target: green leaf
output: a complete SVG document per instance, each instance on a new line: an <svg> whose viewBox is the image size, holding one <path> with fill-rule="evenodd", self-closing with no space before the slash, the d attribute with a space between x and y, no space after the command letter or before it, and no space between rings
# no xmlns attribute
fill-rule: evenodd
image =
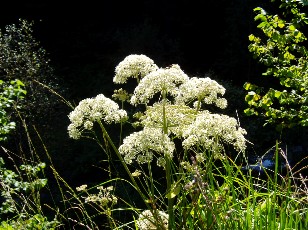
<svg viewBox="0 0 308 230"><path fill-rule="evenodd" d="M166 198L171 199L173 198L179 194L181 190L181 186L180 185L176 183L176 184L173 185L170 192L166 195Z"/></svg>
<svg viewBox="0 0 308 230"><path fill-rule="evenodd" d="M295 31L296 29L294 25L290 25L289 28L290 31Z"/></svg>
<svg viewBox="0 0 308 230"><path fill-rule="evenodd" d="M279 99L282 93L282 92L276 90L274 94L275 97Z"/></svg>
<svg viewBox="0 0 308 230"><path fill-rule="evenodd" d="M285 25L283 21L279 21L278 26L279 28L283 28Z"/></svg>
<svg viewBox="0 0 308 230"><path fill-rule="evenodd" d="M249 41L254 41L255 37L252 33L251 35L249 35L248 39L249 37Z"/></svg>
<svg viewBox="0 0 308 230"><path fill-rule="evenodd" d="M247 116L258 115L258 112L256 111L252 108L248 108L244 110L244 112Z"/></svg>
<svg viewBox="0 0 308 230"><path fill-rule="evenodd" d="M268 26L268 22L264 21L260 23L257 27L258 28L264 28L267 24Z"/></svg>
<svg viewBox="0 0 308 230"><path fill-rule="evenodd" d="M251 88L251 83L246 82L243 87L244 87L245 90L250 90Z"/></svg>
<svg viewBox="0 0 308 230"><path fill-rule="evenodd" d="M253 100L256 101L258 101L261 97L261 96L255 93L253 96Z"/></svg>

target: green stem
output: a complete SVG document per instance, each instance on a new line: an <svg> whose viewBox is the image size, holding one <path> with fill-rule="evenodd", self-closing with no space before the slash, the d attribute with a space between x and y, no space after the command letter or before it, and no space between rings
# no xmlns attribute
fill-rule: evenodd
<svg viewBox="0 0 308 230"><path fill-rule="evenodd" d="M142 193L136 181L132 175L132 174L129 169L123 158L119 152L117 148L114 144L108 133L105 128L101 121L98 121L99 124L102 131L105 136L116 154L126 171L131 180L137 191L143 199L144 201L147 200L146 196ZM147 202L146 205L148 205Z"/></svg>
<svg viewBox="0 0 308 230"><path fill-rule="evenodd" d="M120 133L119 142L119 146L120 146L122 142L122 138L123 126L123 122L120 122ZM121 104L121 109L125 110L124 109L124 101L122 101Z"/></svg>
<svg viewBox="0 0 308 230"><path fill-rule="evenodd" d="M154 205L155 200L154 191L154 182L152 173L151 164L152 163L148 162L148 168L150 180L150 191L149 195L150 193L151 203L152 201Z"/></svg>
<svg viewBox="0 0 308 230"><path fill-rule="evenodd" d="M196 111L199 111L201 106L201 100L202 99L198 98L198 103L196 109Z"/></svg>
<svg viewBox="0 0 308 230"><path fill-rule="evenodd" d="M167 194L170 194L171 190L172 181L171 168L171 160L168 155L165 155L166 167L166 174L167 190ZM172 196L167 196L168 202L168 208L169 222L168 229L170 230L174 229L174 220L173 205L174 199L170 197ZM168 134L168 127L166 117L166 110L165 106L166 100L166 93L167 92L163 91L163 132L164 134Z"/></svg>
<svg viewBox="0 0 308 230"><path fill-rule="evenodd" d="M168 201L168 208L169 222L168 229L170 230L174 229L174 220L173 205L174 199L169 196L167 197ZM170 194L171 190L171 183L172 185L171 176L171 165L170 158L167 156L165 157L166 161L166 169L167 187L167 194Z"/></svg>

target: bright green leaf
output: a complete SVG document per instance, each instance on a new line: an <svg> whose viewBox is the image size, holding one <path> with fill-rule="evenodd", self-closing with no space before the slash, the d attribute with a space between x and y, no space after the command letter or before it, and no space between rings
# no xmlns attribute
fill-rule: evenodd
<svg viewBox="0 0 308 230"><path fill-rule="evenodd" d="M166 196L166 198L171 199L178 195L179 194L181 190L181 186L178 184L176 184L172 186L171 190Z"/></svg>

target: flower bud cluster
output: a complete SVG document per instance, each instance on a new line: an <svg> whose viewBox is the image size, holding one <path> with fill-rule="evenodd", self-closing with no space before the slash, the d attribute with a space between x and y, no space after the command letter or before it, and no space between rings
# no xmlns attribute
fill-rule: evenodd
<svg viewBox="0 0 308 230"><path fill-rule="evenodd" d="M113 188L114 190L113 186L106 187L100 186L99 186L96 188L100 191L96 194L89 194L87 189L87 185L82 185L78 187L75 189L79 192L84 192L88 195L83 199L85 199L85 203L95 203L101 206L101 207L105 207L108 205L112 205L116 204L118 200L116 196L112 194Z"/></svg>

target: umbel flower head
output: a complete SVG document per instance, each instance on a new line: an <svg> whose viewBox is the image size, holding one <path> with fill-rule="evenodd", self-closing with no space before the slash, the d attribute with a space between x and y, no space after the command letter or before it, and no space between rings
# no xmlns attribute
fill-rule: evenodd
<svg viewBox="0 0 308 230"><path fill-rule="evenodd" d="M113 79L114 83L120 84L125 83L127 82L128 78L135 78L139 80L148 74L158 69L157 65L155 64L153 60L148 57L144 55L138 55L134 54L128 56L122 61L119 63L115 70L115 76Z"/></svg>
<svg viewBox="0 0 308 230"><path fill-rule="evenodd" d="M246 148L246 140L244 136L246 134L246 130L239 127L236 119L228 116L227 115L213 114L207 111L203 111L198 113L194 122L183 131L184 140L182 143L183 147L188 149L194 146L201 146L206 149L210 150L215 148L223 143L227 144L231 144L238 151L244 151Z"/></svg>
<svg viewBox="0 0 308 230"><path fill-rule="evenodd" d="M158 166L164 166L164 158L166 155L171 158L172 158L175 147L174 143L170 139L167 135L163 133L161 128L149 128L145 127L144 129L138 132L135 132L124 138L123 143L119 148L119 152L124 155L124 159L126 163L131 164L135 159L139 164L147 163L153 160L154 153L158 154L157 161Z"/></svg>
<svg viewBox="0 0 308 230"><path fill-rule="evenodd" d="M139 216L139 217L136 222L138 229L143 230L153 230L164 229L168 229L168 223L169 215L166 213L162 211L158 210L154 210L151 212L150 210L144 210ZM156 212L157 218L154 218L153 212Z"/></svg>
<svg viewBox="0 0 308 230"><path fill-rule="evenodd" d="M179 86L179 93L177 97L176 98L176 103L188 103L192 102L195 107L198 102L208 104L216 104L217 107L224 109L227 105L227 101L223 98L219 98L218 94L219 95L223 96L225 92L225 88L219 84L215 81L207 77L208 78L201 78L193 77Z"/></svg>
<svg viewBox="0 0 308 230"><path fill-rule="evenodd" d="M174 97L178 95L178 86L186 82L189 78L181 69L179 65L172 65L167 68L161 68L157 70L150 73L143 78L141 80L136 88L135 88L133 96L131 98L131 104L135 105L140 104L145 104L149 103L149 101L155 94L164 92Z"/></svg>
<svg viewBox="0 0 308 230"><path fill-rule="evenodd" d="M125 110L119 109L119 106L115 102L101 94L100 94L93 98L89 98L82 100L74 110L68 116L71 123L68 127L68 132L70 137L74 139L79 139L83 130L92 130L94 122L102 120L108 124L113 123L118 123L127 120L127 114Z"/></svg>

